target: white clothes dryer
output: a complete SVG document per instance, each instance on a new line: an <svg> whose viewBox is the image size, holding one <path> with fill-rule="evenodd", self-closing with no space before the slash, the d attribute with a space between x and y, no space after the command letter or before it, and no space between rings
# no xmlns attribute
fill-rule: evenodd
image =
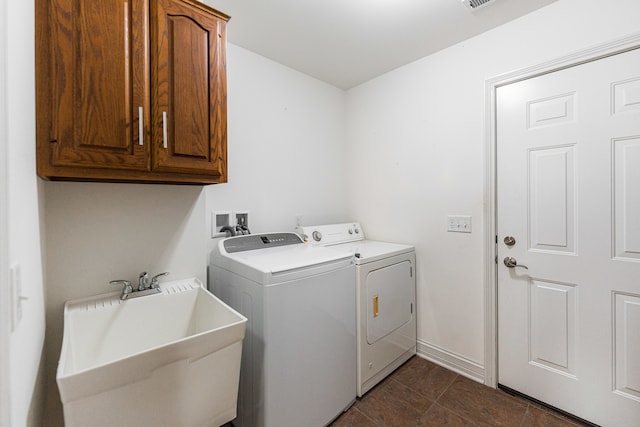
<svg viewBox="0 0 640 427"><path fill-rule="evenodd" d="M318 246L347 248L354 253L356 262L357 368L357 395L361 397L372 388L416 353L416 311L415 247L407 245L367 240L358 222L318 226L300 226L295 229L307 242Z"/></svg>
<svg viewBox="0 0 640 427"><path fill-rule="evenodd" d="M237 236L220 240L212 251L209 269L209 290L218 297L249 319L242 354L237 418L232 423L237 427L323 426L328 424L352 404L356 397L356 365L355 272L353 253L348 249L317 247L304 243L297 233L288 232Z"/></svg>

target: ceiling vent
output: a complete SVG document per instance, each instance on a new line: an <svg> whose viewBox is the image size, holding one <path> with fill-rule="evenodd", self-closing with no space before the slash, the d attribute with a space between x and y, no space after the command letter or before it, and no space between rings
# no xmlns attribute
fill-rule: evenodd
<svg viewBox="0 0 640 427"><path fill-rule="evenodd" d="M466 8L472 11L474 11L484 7L491 3L492 3L496 0L462 0L462 2Z"/></svg>

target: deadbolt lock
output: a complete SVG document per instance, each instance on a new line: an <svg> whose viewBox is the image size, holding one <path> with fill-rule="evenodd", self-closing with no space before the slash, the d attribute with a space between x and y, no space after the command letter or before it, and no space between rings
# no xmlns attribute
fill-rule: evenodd
<svg viewBox="0 0 640 427"><path fill-rule="evenodd" d="M516 242L515 238L512 236L506 236L504 239L504 241L505 245L510 246L514 246Z"/></svg>

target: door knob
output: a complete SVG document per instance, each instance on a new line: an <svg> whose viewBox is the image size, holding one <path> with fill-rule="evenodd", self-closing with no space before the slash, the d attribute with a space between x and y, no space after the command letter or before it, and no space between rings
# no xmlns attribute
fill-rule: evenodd
<svg viewBox="0 0 640 427"><path fill-rule="evenodd" d="M529 268L525 265L518 264L516 259L513 257L507 257L505 258L504 259L504 265L509 268L521 267L527 269Z"/></svg>

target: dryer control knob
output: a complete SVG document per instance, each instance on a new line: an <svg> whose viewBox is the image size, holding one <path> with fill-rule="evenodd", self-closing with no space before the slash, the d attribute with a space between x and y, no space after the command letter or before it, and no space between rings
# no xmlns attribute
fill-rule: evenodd
<svg viewBox="0 0 640 427"><path fill-rule="evenodd" d="M318 242L321 241L322 237L322 234L318 231L314 231L312 234L313 239Z"/></svg>
<svg viewBox="0 0 640 427"><path fill-rule="evenodd" d="M355 228L355 233L358 234L360 233L360 230L357 228Z"/></svg>

